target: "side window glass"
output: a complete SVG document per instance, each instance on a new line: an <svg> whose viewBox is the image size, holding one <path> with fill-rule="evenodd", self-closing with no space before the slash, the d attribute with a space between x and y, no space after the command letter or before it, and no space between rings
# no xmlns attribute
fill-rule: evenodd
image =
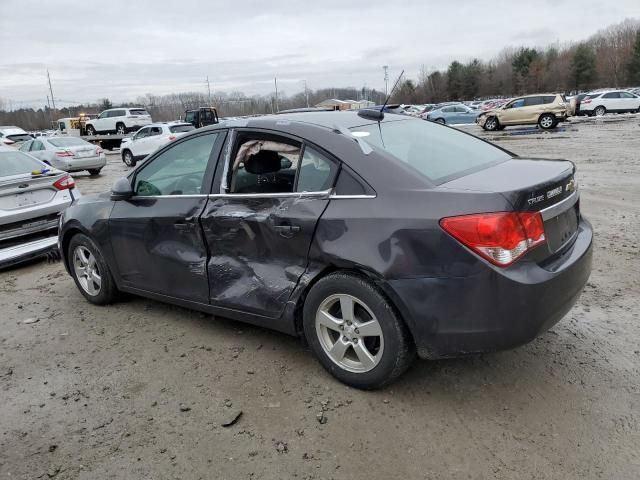
<svg viewBox="0 0 640 480"><path fill-rule="evenodd" d="M149 130L148 128L143 128L136 133L135 138L137 140L144 138L148 136Z"/></svg>
<svg viewBox="0 0 640 480"><path fill-rule="evenodd" d="M40 151L45 149L40 141L33 141L31 148L31 151Z"/></svg>
<svg viewBox="0 0 640 480"><path fill-rule="evenodd" d="M620 97L623 98L636 98L633 95L627 92L620 92Z"/></svg>
<svg viewBox="0 0 640 480"><path fill-rule="evenodd" d="M161 133L161 128L159 127L152 127L151 130L151 136L160 135Z"/></svg>
<svg viewBox="0 0 640 480"><path fill-rule="evenodd" d="M297 183L297 192L315 192L329 189L332 185L336 168L335 163L331 161L316 150L307 146L304 151Z"/></svg>
<svg viewBox="0 0 640 480"><path fill-rule="evenodd" d="M619 94L616 92L610 92L612 93L608 93L604 95L603 94L603 98L611 99L615 98L619 98Z"/></svg>
<svg viewBox="0 0 640 480"><path fill-rule="evenodd" d="M105 111L103 113L102 111L98 117L98 119L103 119L107 117L109 112Z"/></svg>
<svg viewBox="0 0 640 480"><path fill-rule="evenodd" d="M19 148L20 151L27 152L29 151L33 141L29 141L25 143Z"/></svg>
<svg viewBox="0 0 640 480"><path fill-rule="evenodd" d="M135 175L134 192L139 196L176 195L201 194L203 180L211 152L218 134L216 133L191 138L175 145L158 156L148 163Z"/></svg>
<svg viewBox="0 0 640 480"><path fill-rule="evenodd" d="M520 108L524 106L524 99L520 99L513 101L509 106L509 108Z"/></svg>
<svg viewBox="0 0 640 480"><path fill-rule="evenodd" d="M230 193L292 193L294 189L295 178L300 156L300 146L278 141L249 139L241 143L234 158L231 171Z"/></svg>

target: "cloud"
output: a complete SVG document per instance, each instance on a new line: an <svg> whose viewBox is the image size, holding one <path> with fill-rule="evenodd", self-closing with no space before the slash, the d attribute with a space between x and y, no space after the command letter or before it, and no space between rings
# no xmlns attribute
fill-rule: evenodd
<svg viewBox="0 0 640 480"><path fill-rule="evenodd" d="M215 2L152 0L112 0L102 8L93 3L71 1L3 0L3 12L26 12L24 16L5 15L0 18L0 96L17 104L45 104L47 95L46 70L50 70L57 99L84 102L106 97L117 103L147 93L160 94L183 91L205 91L205 79L208 75L214 90L242 91L249 95L271 93L275 76L286 93L299 92L305 79L310 87L345 86L384 88L383 65L389 65L392 78L404 68L408 77L416 77L422 65L444 69L452 60L489 59L507 45L541 46L558 41L578 41L592 34L584 25L603 27L627 17L640 17L640 1L618 0L614 6L599 7L595 0L521 1L494 0L489 7L486 2L451 0L447 2L420 0L317 0L310 2L295 0L219 0Z"/></svg>

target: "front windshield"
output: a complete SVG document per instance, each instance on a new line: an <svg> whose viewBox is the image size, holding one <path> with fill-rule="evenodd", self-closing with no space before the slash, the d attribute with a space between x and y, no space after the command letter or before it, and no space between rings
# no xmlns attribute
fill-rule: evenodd
<svg viewBox="0 0 640 480"><path fill-rule="evenodd" d="M383 122L352 128L352 133L368 143L389 153L401 161L411 166L433 183L440 184L475 170L508 160L512 157L509 153L477 138L454 129L421 120L408 119L396 121Z"/></svg>

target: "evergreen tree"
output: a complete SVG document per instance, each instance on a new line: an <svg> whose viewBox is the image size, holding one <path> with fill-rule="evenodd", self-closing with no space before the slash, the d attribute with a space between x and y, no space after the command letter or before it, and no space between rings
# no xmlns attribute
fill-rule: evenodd
<svg viewBox="0 0 640 480"><path fill-rule="evenodd" d="M576 89L580 89L580 87L589 85L595 77L596 69L596 57L594 51L589 45L582 43L576 48L572 63L572 72Z"/></svg>
<svg viewBox="0 0 640 480"><path fill-rule="evenodd" d="M636 40L632 51L631 56L627 65L628 77L629 82L635 85L640 85L640 31L639 29L636 35Z"/></svg>

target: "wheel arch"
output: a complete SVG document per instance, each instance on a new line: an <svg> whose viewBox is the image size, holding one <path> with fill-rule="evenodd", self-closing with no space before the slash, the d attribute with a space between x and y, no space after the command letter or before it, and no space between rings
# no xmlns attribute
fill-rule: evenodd
<svg viewBox="0 0 640 480"><path fill-rule="evenodd" d="M297 295L290 303L292 310L293 327L296 335L306 343L303 328L303 310L305 301L308 294L315 284L322 279L333 273L343 273L362 278L370 282L385 297L400 319L408 329L410 334L411 340L415 346L414 327L409 311L400 298L393 289L380 274L364 267L360 265L352 264L341 265L331 264L319 269L313 275L309 270L304 274L307 278L299 287Z"/></svg>
<svg viewBox="0 0 640 480"><path fill-rule="evenodd" d="M69 227L65 229L61 235L60 242L60 252L63 263L68 273L71 274L69 259L67 253L68 248L72 238L78 234L83 234L87 235L86 231L77 224L74 224Z"/></svg>

